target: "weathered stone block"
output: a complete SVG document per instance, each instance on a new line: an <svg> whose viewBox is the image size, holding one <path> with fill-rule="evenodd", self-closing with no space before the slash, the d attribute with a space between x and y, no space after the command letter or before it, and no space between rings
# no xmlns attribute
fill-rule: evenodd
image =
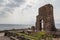
<svg viewBox="0 0 60 40"><path fill-rule="evenodd" d="M42 29L42 24L41 26L42 22L43 19L43 29L46 31L55 31L56 30L54 21L53 12L53 6L50 4L46 4L48 5L45 5L40 8L39 9L39 13L37 17L35 18L37 18L36 23L36 27L37 31L41 31Z"/></svg>

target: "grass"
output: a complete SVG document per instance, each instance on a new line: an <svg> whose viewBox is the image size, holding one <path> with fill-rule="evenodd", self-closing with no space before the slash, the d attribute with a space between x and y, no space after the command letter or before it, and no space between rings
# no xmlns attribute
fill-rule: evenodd
<svg viewBox="0 0 60 40"><path fill-rule="evenodd" d="M23 35L24 38L32 40L39 40L48 38L49 40L53 37L51 35L47 36L45 32L39 32L35 33L31 33L30 35L28 35L24 33L15 33L20 36Z"/></svg>
<svg viewBox="0 0 60 40"><path fill-rule="evenodd" d="M36 37L31 36L21 33L15 33L19 35L19 36L23 35L24 37L25 38L33 40L37 40Z"/></svg>

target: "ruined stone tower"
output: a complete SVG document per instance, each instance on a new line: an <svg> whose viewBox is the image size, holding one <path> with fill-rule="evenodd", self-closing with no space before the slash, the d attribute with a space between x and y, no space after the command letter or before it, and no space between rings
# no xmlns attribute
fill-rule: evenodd
<svg viewBox="0 0 60 40"><path fill-rule="evenodd" d="M37 31L41 31L42 29L42 19L43 21L43 30L48 31L55 31L56 30L54 21L53 10L53 6L50 4L46 4L48 5L45 5L39 8L39 13L36 18L37 19L36 22L36 29Z"/></svg>

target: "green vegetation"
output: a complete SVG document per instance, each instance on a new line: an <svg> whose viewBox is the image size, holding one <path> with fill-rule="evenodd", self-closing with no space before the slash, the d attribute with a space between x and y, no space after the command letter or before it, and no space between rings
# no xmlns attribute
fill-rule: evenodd
<svg viewBox="0 0 60 40"><path fill-rule="evenodd" d="M24 33L15 33L20 36L23 35L23 37L31 40L39 40L43 39L46 40L47 37L48 39L48 40L52 40L52 36L50 35L47 36L46 33L47 32L39 32L35 33L31 33L30 35L28 35Z"/></svg>
<svg viewBox="0 0 60 40"><path fill-rule="evenodd" d="M21 33L15 33L19 35L19 36L23 35L24 37L25 38L33 40L37 40L36 37L31 36Z"/></svg>

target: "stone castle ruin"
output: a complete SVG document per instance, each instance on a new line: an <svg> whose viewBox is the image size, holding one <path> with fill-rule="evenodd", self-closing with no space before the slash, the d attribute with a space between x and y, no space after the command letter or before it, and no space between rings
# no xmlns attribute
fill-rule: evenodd
<svg viewBox="0 0 60 40"><path fill-rule="evenodd" d="M48 5L45 5L39 8L39 13L36 18L37 18L36 23L36 29L37 31L41 31L42 29L46 31L56 31L54 20L53 11L53 6L50 4L46 4ZM43 25L41 24L43 23ZM43 28L41 27L43 26ZM42 21L43 21L43 22L42 22Z"/></svg>

